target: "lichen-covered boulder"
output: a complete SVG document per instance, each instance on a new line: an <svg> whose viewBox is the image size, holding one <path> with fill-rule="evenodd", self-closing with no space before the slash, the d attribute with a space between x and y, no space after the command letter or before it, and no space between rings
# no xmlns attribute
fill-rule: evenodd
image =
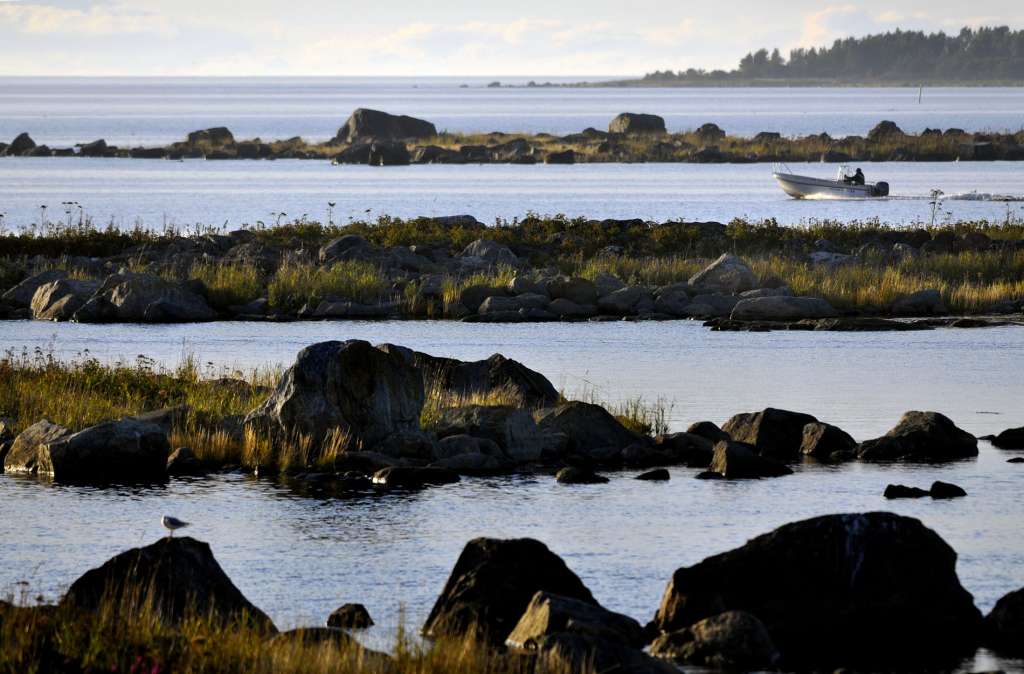
<svg viewBox="0 0 1024 674"><path fill-rule="evenodd" d="M663 633L673 632L728 610L743 610L759 617L788 665L797 667L869 666L890 667L902 662L922 663L959 657L974 650L979 644L982 618L970 595L961 585L956 574L956 553L942 538L915 519L888 513L827 515L789 524L753 539L742 546L676 571L666 590L654 624Z"/></svg>

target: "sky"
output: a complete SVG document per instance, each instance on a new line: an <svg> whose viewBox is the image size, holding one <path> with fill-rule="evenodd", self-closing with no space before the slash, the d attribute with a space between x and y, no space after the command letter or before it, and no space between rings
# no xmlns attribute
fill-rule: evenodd
<svg viewBox="0 0 1024 674"><path fill-rule="evenodd" d="M506 2L450 0L293 0L289 2L261 0L0 0L0 75L251 76L538 76L639 75L656 69L733 68L743 54L759 47L780 47L784 54L794 47L826 44L839 37L903 29L957 31L961 26L1006 25L1016 29L1024 28L1024 3L1017 0L868 0L830 3L819 0L689 2L678 0L512 0Z"/></svg>

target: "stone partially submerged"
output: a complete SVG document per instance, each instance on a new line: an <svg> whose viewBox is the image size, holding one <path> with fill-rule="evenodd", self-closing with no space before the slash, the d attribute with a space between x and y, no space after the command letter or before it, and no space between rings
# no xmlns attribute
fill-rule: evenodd
<svg viewBox="0 0 1024 674"><path fill-rule="evenodd" d="M861 443L857 451L858 458L864 461L894 461L939 462L975 457L978 453L976 437L957 427L948 417L936 412L911 411L904 414L899 423L884 436Z"/></svg>
<svg viewBox="0 0 1024 674"><path fill-rule="evenodd" d="M780 460L794 460L799 457L804 436L804 428L807 424L816 423L818 419L807 414L772 408L766 408L762 411L734 415L722 426L722 430L730 436L734 441L747 443L754 446L759 454Z"/></svg>
<svg viewBox="0 0 1024 674"><path fill-rule="evenodd" d="M679 630L729 609L751 612L763 622L788 666L893 666L900 662L922 663L960 657L978 647L982 617L956 575L956 552L935 533L917 520L889 513L867 513L824 516L788 524L730 551L712 556L693 566L678 569L667 587L654 623L663 634Z"/></svg>
<svg viewBox="0 0 1024 674"><path fill-rule="evenodd" d="M466 544L441 594L434 605L423 628L423 634L433 638L469 638L498 648L504 643L537 592L544 591L598 606L591 593L562 560L539 541L531 539L507 539L476 538Z"/></svg>
<svg viewBox="0 0 1024 674"><path fill-rule="evenodd" d="M736 671L760 670L773 668L779 660L779 654L765 626L756 616L744 611L730 610L704 619L682 630L661 635L651 645L651 655L683 663L691 663L696 665Z"/></svg>
<svg viewBox="0 0 1024 674"><path fill-rule="evenodd" d="M166 433L159 425L129 418L94 425L74 434L39 445L37 474L49 476L56 480L70 482L106 482L122 480L135 481L158 481L166 478L168 458L170 451Z"/></svg>

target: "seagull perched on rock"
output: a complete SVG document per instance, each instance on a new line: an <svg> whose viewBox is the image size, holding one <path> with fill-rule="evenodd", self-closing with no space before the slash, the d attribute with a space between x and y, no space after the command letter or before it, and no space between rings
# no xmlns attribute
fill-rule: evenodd
<svg viewBox="0 0 1024 674"><path fill-rule="evenodd" d="M170 532L168 537L173 537L173 533L175 530L190 526L190 523L181 520L165 514L162 518L162 525Z"/></svg>

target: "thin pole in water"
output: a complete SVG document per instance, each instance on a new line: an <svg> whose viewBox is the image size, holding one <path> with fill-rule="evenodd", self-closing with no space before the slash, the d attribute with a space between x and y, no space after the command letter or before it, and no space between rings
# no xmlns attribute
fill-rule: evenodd
<svg viewBox="0 0 1024 674"><path fill-rule="evenodd" d="M923 84L919 86L919 92L918 103L921 104L922 100L923 90Z"/></svg>

